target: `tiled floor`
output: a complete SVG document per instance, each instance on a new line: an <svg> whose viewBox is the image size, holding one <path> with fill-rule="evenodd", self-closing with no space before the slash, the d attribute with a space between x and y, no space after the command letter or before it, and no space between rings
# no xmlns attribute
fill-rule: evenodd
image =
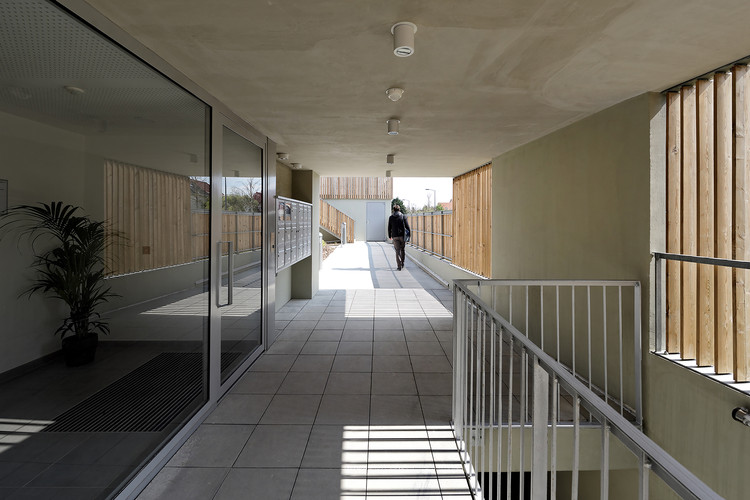
<svg viewBox="0 0 750 500"><path fill-rule="evenodd" d="M277 312L277 325L282 331L277 341L245 374L204 423L141 494L139 499L261 499L470 498L450 427L452 327L452 295L408 260L405 270L397 271L391 245L357 243L338 248L324 263L320 281L321 290L312 300L292 300Z"/></svg>

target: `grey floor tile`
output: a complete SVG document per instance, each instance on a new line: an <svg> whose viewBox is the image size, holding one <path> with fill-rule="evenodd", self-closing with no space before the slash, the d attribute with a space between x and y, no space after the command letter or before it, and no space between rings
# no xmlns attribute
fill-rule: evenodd
<svg viewBox="0 0 750 500"><path fill-rule="evenodd" d="M237 382L232 388L230 392L234 394L275 394L286 376L286 372L261 372L247 371Z"/></svg>
<svg viewBox="0 0 750 500"><path fill-rule="evenodd" d="M256 395L250 394L230 394L225 395L216 408L206 419L206 423L225 424L256 424L260 419L266 410L272 398L269 394Z"/></svg>
<svg viewBox="0 0 750 500"><path fill-rule="evenodd" d="M285 372L289 370L296 359L297 356L293 355L278 354L274 355L270 354L263 354L251 365L250 369L251 371L270 372Z"/></svg>
<svg viewBox="0 0 750 500"><path fill-rule="evenodd" d="M317 424L313 426L302 462L301 468L367 468L367 426L358 427L347 425L321 425Z"/></svg>
<svg viewBox="0 0 750 500"><path fill-rule="evenodd" d="M345 330L341 338L343 342L344 341L358 341L373 342L373 332L370 328L370 330Z"/></svg>
<svg viewBox="0 0 750 500"><path fill-rule="evenodd" d="M357 342L347 341L343 341L339 343L337 354L340 355L372 355L373 351L373 342L367 342L363 341Z"/></svg>
<svg viewBox="0 0 750 500"><path fill-rule="evenodd" d="M375 341L373 344L373 355L408 355L407 343L403 341Z"/></svg>
<svg viewBox="0 0 750 500"><path fill-rule="evenodd" d="M316 329L323 330L342 330L345 328L346 320L340 319L336 320L320 320L316 326Z"/></svg>
<svg viewBox="0 0 750 500"><path fill-rule="evenodd" d="M346 321L344 331L361 330L372 331L374 327L374 324L373 320L367 319L350 319Z"/></svg>
<svg viewBox="0 0 750 500"><path fill-rule="evenodd" d="M303 347L306 342L299 340L292 341L279 339L268 349L267 354L299 354Z"/></svg>
<svg viewBox="0 0 750 500"><path fill-rule="evenodd" d="M385 395L417 395L417 390L414 379L413 373L372 373L372 394Z"/></svg>
<svg viewBox="0 0 750 500"><path fill-rule="evenodd" d="M449 362L447 357L444 354L440 356L410 356L414 372L448 373L452 372L452 367Z"/></svg>
<svg viewBox="0 0 750 500"><path fill-rule="evenodd" d="M314 329L318 323L318 320L300 320L294 319L289 322L285 329L285 332L291 330L301 330Z"/></svg>
<svg viewBox="0 0 750 500"><path fill-rule="evenodd" d="M452 393L452 388L453 380L452 373L415 373L414 376L416 380L417 388L420 395L441 396L450 396Z"/></svg>
<svg viewBox="0 0 750 500"><path fill-rule="evenodd" d="M341 355L337 354L333 363L331 370L333 372L372 372L372 356L356 355Z"/></svg>
<svg viewBox="0 0 750 500"><path fill-rule="evenodd" d="M259 425L255 429L241 452L234 465L236 467L276 468L281 467L299 467L302 459L312 426L308 425Z"/></svg>
<svg viewBox="0 0 750 500"><path fill-rule="evenodd" d="M429 320L425 318L426 319L402 319L402 323L405 331L432 331L432 326Z"/></svg>
<svg viewBox="0 0 750 500"><path fill-rule="evenodd" d="M452 342L453 338L454 338L454 334L452 330L435 330L435 334L440 342Z"/></svg>
<svg viewBox="0 0 750 500"><path fill-rule="evenodd" d="M199 499L211 499L219 488L229 470L222 468L178 468L164 467L137 498L141 500L182 500L190 498Z"/></svg>
<svg viewBox="0 0 750 500"><path fill-rule="evenodd" d="M0 488L14 488L21 487L28 483L48 468L50 464L27 462L23 463L11 462L0 462Z"/></svg>
<svg viewBox="0 0 750 500"><path fill-rule="evenodd" d="M166 465L173 467L231 467L239 455L255 426L245 425L225 425L202 424L191 436Z"/></svg>
<svg viewBox="0 0 750 500"><path fill-rule="evenodd" d="M291 494L298 469L294 468L266 468L262 469L248 468L233 468L229 473L213 500L234 500L246 498L256 498L266 500L288 500Z"/></svg>
<svg viewBox="0 0 750 500"><path fill-rule="evenodd" d="M288 330L284 330L278 337L277 341L307 341L313 331L313 328L304 328L306 329Z"/></svg>
<svg viewBox="0 0 750 500"><path fill-rule="evenodd" d="M308 342L339 342L342 337L342 330L323 330L315 329L309 337Z"/></svg>
<svg viewBox="0 0 750 500"><path fill-rule="evenodd" d="M417 341L419 342L412 341L408 341L408 350L410 355L445 355L442 347L438 341Z"/></svg>
<svg viewBox="0 0 750 500"><path fill-rule="evenodd" d="M315 371L322 372L329 372L333 363L334 357L333 355L299 355L293 365L290 371L305 372L311 372Z"/></svg>
<svg viewBox="0 0 750 500"><path fill-rule="evenodd" d="M404 331L401 329L393 330L374 330L374 341L379 342L404 342L405 338Z"/></svg>
<svg viewBox="0 0 750 500"><path fill-rule="evenodd" d="M424 425L424 420L422 413L421 406L418 396L386 395L373 395L371 398L371 408L370 425Z"/></svg>
<svg viewBox="0 0 750 500"><path fill-rule="evenodd" d="M372 359L372 369L373 373L378 372L412 372L411 362L409 356L400 356L396 355L390 356L379 356L375 355Z"/></svg>
<svg viewBox="0 0 750 500"><path fill-rule="evenodd" d="M300 469L291 497L292 500L360 500L366 496L366 476L364 472L359 470L315 469Z"/></svg>
<svg viewBox="0 0 750 500"><path fill-rule="evenodd" d="M374 323L374 330L392 330L396 329L399 330L403 330L402 320L399 318L375 318Z"/></svg>
<svg viewBox="0 0 750 500"><path fill-rule="evenodd" d="M371 384L371 374L368 372L357 373L345 372L331 372L325 390L325 394L370 394Z"/></svg>
<svg viewBox="0 0 750 500"><path fill-rule="evenodd" d="M312 424L316 416L321 397L318 395L276 395L273 398L267 410L261 419L261 424Z"/></svg>
<svg viewBox="0 0 750 500"><path fill-rule="evenodd" d="M108 486L119 477L129 470L123 466L83 464L68 464L54 463L26 484L27 487L54 488L77 488L96 487L103 488Z"/></svg>
<svg viewBox="0 0 750 500"><path fill-rule="evenodd" d="M289 372L278 391L278 394L323 394L329 374L326 372Z"/></svg>
<svg viewBox="0 0 750 500"><path fill-rule="evenodd" d="M404 332L407 342L423 342L428 341L437 342L437 337L433 331L429 330L418 330L408 331L408 330Z"/></svg>
<svg viewBox="0 0 750 500"><path fill-rule="evenodd" d="M323 396L317 416L315 420L315 424L336 424L359 425L367 425L369 422L370 396L366 395L337 395L327 394Z"/></svg>
<svg viewBox="0 0 750 500"><path fill-rule="evenodd" d="M301 354L319 355L323 355L328 354L332 355L336 353L338 349L339 343L338 341L308 341L302 349Z"/></svg>
<svg viewBox="0 0 750 500"><path fill-rule="evenodd" d="M452 411L451 407L452 401L452 396L426 396L420 395L420 400L422 407L426 426L427 425L448 425L452 419Z"/></svg>
<svg viewBox="0 0 750 500"><path fill-rule="evenodd" d="M26 487L17 489L7 490L0 487L0 499L6 500L46 500L50 499L59 500L94 500L106 497L109 492L107 488L62 487L58 488L34 487Z"/></svg>

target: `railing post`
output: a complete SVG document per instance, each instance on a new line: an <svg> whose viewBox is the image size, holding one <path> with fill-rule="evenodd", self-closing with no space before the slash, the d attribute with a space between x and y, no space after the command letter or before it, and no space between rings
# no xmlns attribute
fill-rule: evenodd
<svg viewBox="0 0 750 500"><path fill-rule="evenodd" d="M549 374L540 364L538 359L535 355L533 367L533 408L532 421L533 433L532 442L533 440L531 495L532 500L547 500L547 477L548 443L547 433L548 429L549 401Z"/></svg>

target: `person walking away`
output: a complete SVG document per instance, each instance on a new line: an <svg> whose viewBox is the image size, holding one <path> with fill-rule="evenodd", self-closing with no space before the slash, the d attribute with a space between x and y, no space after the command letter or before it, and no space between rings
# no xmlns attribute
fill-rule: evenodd
<svg viewBox="0 0 750 500"><path fill-rule="evenodd" d="M404 266L405 254L405 247L406 237L410 232L410 228L407 220L401 212L399 204L395 204L392 208L393 214L389 217L388 226L388 237L392 239L396 255L397 270L401 271Z"/></svg>

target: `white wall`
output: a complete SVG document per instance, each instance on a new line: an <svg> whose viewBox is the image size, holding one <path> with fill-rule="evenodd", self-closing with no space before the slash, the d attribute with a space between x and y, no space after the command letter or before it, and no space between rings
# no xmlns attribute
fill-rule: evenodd
<svg viewBox="0 0 750 500"><path fill-rule="evenodd" d="M388 217L391 215L390 200L361 200L339 199L325 199L325 201L340 211L352 218L355 222L355 227L354 238L358 241L366 241L367 237L367 227L366 223L367 219L367 202L382 202L384 205L384 214L387 232L387 225Z"/></svg>
<svg viewBox="0 0 750 500"><path fill-rule="evenodd" d="M8 180L8 206L63 200L68 203L80 205L84 204L84 187L81 181L84 173L84 136L6 114L0 112L0 177ZM2 277L0 289L0 345L0 373L60 349L60 339L53 335L65 313L65 309L60 301L37 294L30 298L18 296L29 287L34 275L28 268L32 261L27 252L25 245L17 245L17 240L7 235L0 243L0 273Z"/></svg>

